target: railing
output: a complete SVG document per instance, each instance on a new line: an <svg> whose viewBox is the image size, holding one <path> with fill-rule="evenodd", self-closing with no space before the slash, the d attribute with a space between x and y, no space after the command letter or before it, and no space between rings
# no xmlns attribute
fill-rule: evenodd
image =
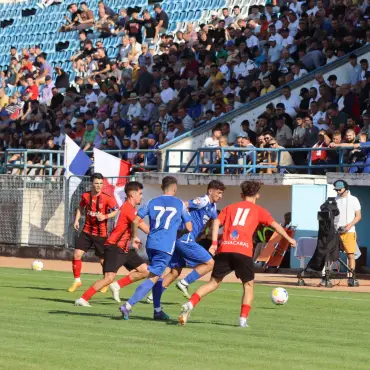
<svg viewBox="0 0 370 370"><path fill-rule="evenodd" d="M308 174L312 174L313 170L336 169L343 173L346 168L351 168L355 167L360 168L370 167L370 163L364 161L353 163L344 163L344 157L345 151L353 150L353 147L345 147L329 148L325 147L311 148L250 148L228 147L207 147L209 148L189 149L184 150L174 149L167 149L166 154L164 171L168 172L172 169L177 169L182 172L204 173L202 172L217 173L223 175L228 173L233 174L240 174L257 173L261 170L273 169L280 173L283 172L294 172L298 170L307 170ZM281 156L283 152L295 153L300 152L307 152L307 164L296 164L285 166L281 164ZM329 151L339 153L338 163L333 163L313 164L312 155L313 151ZM258 153L274 152L277 154L276 165L272 165L257 161ZM175 153L180 156L180 160L179 164L170 164L170 158L171 153ZM237 153L237 163L229 163L226 154ZM185 153L191 153L191 159L188 163L183 163L183 158ZM209 152L209 163L204 163L201 156ZM370 145L362 145L360 149L370 149ZM215 163L217 151L219 153L218 158L219 163Z"/></svg>
<svg viewBox="0 0 370 370"><path fill-rule="evenodd" d="M27 174L29 170L33 169L38 170L42 170L44 175L52 176L54 172L59 170L61 174L64 169L64 151L48 150L22 149L7 149L4 154L4 162L3 166L6 173L15 169L19 169L21 174ZM121 158L130 153L144 154L144 165L132 165L133 170L148 170L150 171L157 170L158 165L148 164L148 154L154 154L158 164L160 152L156 150L106 150L105 152L113 155L117 154ZM31 155L36 155L40 157L38 163L33 163L29 160ZM87 155L93 155L93 151L87 151ZM0 165L1 163L1 156L0 158ZM15 158L11 160L13 156Z"/></svg>

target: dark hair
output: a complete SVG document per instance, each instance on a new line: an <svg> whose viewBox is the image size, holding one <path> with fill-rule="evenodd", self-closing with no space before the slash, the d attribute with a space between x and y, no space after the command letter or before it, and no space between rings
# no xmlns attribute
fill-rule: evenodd
<svg viewBox="0 0 370 370"><path fill-rule="evenodd" d="M92 183L95 179L103 180L104 178L104 176L100 173L93 173L95 174L91 175L90 179Z"/></svg>
<svg viewBox="0 0 370 370"><path fill-rule="evenodd" d="M162 185L161 187L163 191L167 189L172 185L176 184L177 186L178 182L177 179L175 177L171 176L167 176L162 179Z"/></svg>
<svg viewBox="0 0 370 370"><path fill-rule="evenodd" d="M216 131L221 131L221 123L220 125L216 125L212 130L212 134Z"/></svg>
<svg viewBox="0 0 370 370"><path fill-rule="evenodd" d="M143 189L143 185L140 182L136 181L129 181L125 186L125 190L126 196L129 196L129 193L133 191L137 191Z"/></svg>
<svg viewBox="0 0 370 370"><path fill-rule="evenodd" d="M217 180L213 180L208 184L207 189L208 190L212 189L224 191L226 188L226 187L221 181Z"/></svg>
<svg viewBox="0 0 370 370"><path fill-rule="evenodd" d="M245 181L240 185L242 192L243 196L248 197L252 197L258 194L260 189L262 185L262 183L258 181Z"/></svg>

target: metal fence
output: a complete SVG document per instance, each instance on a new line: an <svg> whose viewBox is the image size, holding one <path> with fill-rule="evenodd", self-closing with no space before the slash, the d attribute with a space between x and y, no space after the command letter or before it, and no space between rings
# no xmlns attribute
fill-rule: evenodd
<svg viewBox="0 0 370 370"><path fill-rule="evenodd" d="M43 177L36 180L32 180L24 176L0 175L0 215L1 219L0 236L0 242L4 244L38 246L59 246L64 245L64 179L59 177Z"/></svg>

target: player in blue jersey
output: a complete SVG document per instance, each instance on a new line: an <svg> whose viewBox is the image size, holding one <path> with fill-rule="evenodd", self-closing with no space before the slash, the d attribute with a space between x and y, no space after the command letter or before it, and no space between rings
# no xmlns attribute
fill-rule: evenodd
<svg viewBox="0 0 370 370"><path fill-rule="evenodd" d="M140 245L140 240L137 235L138 225L141 220L147 216L149 217L150 229L146 244L146 251L150 262L148 266L149 276L136 290L132 297L124 304L119 308L125 320L128 320L131 309L136 303L145 297L158 281L171 261L175 246L178 231L179 231L182 222L187 232L192 232L192 224L190 215L187 210L184 202L174 196L177 190L177 181L175 177L167 176L162 181L162 187L163 195L149 201L147 205L142 207L138 212L133 224L132 237L132 243L135 247ZM166 319L169 317L162 312L158 312L154 315L154 319ZM160 286L163 286L161 281Z"/></svg>
<svg viewBox="0 0 370 370"><path fill-rule="evenodd" d="M153 289L153 301L155 314L160 311L163 317L168 316L163 313L160 302L161 296L165 289L177 279L183 268L187 265L195 269L183 279L177 282L176 287L180 290L186 298L190 298L188 291L188 285L192 283L209 272L213 269L214 263L212 256L208 251L196 242L196 241L210 220L214 220L218 218L216 203L221 200L226 186L221 181L213 180L208 185L206 195L186 202L191 218L193 231L184 233L176 242L175 249L170 265L171 270L162 280L161 278ZM186 229L182 226L181 230Z"/></svg>

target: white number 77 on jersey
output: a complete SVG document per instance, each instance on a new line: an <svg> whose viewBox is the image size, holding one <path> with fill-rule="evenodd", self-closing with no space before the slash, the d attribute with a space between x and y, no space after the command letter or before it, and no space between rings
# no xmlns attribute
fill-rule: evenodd
<svg viewBox="0 0 370 370"><path fill-rule="evenodd" d="M159 212L156 217L156 221L155 226L156 229L159 228L162 216L163 216L165 212L170 212L166 219L164 226L164 229L168 230L171 221L177 212L177 209L174 207L169 207L155 206L152 208L156 211L160 211Z"/></svg>
<svg viewBox="0 0 370 370"><path fill-rule="evenodd" d="M248 209L238 208L234 219L233 222L232 226L245 226L246 219L250 211L250 209Z"/></svg>

